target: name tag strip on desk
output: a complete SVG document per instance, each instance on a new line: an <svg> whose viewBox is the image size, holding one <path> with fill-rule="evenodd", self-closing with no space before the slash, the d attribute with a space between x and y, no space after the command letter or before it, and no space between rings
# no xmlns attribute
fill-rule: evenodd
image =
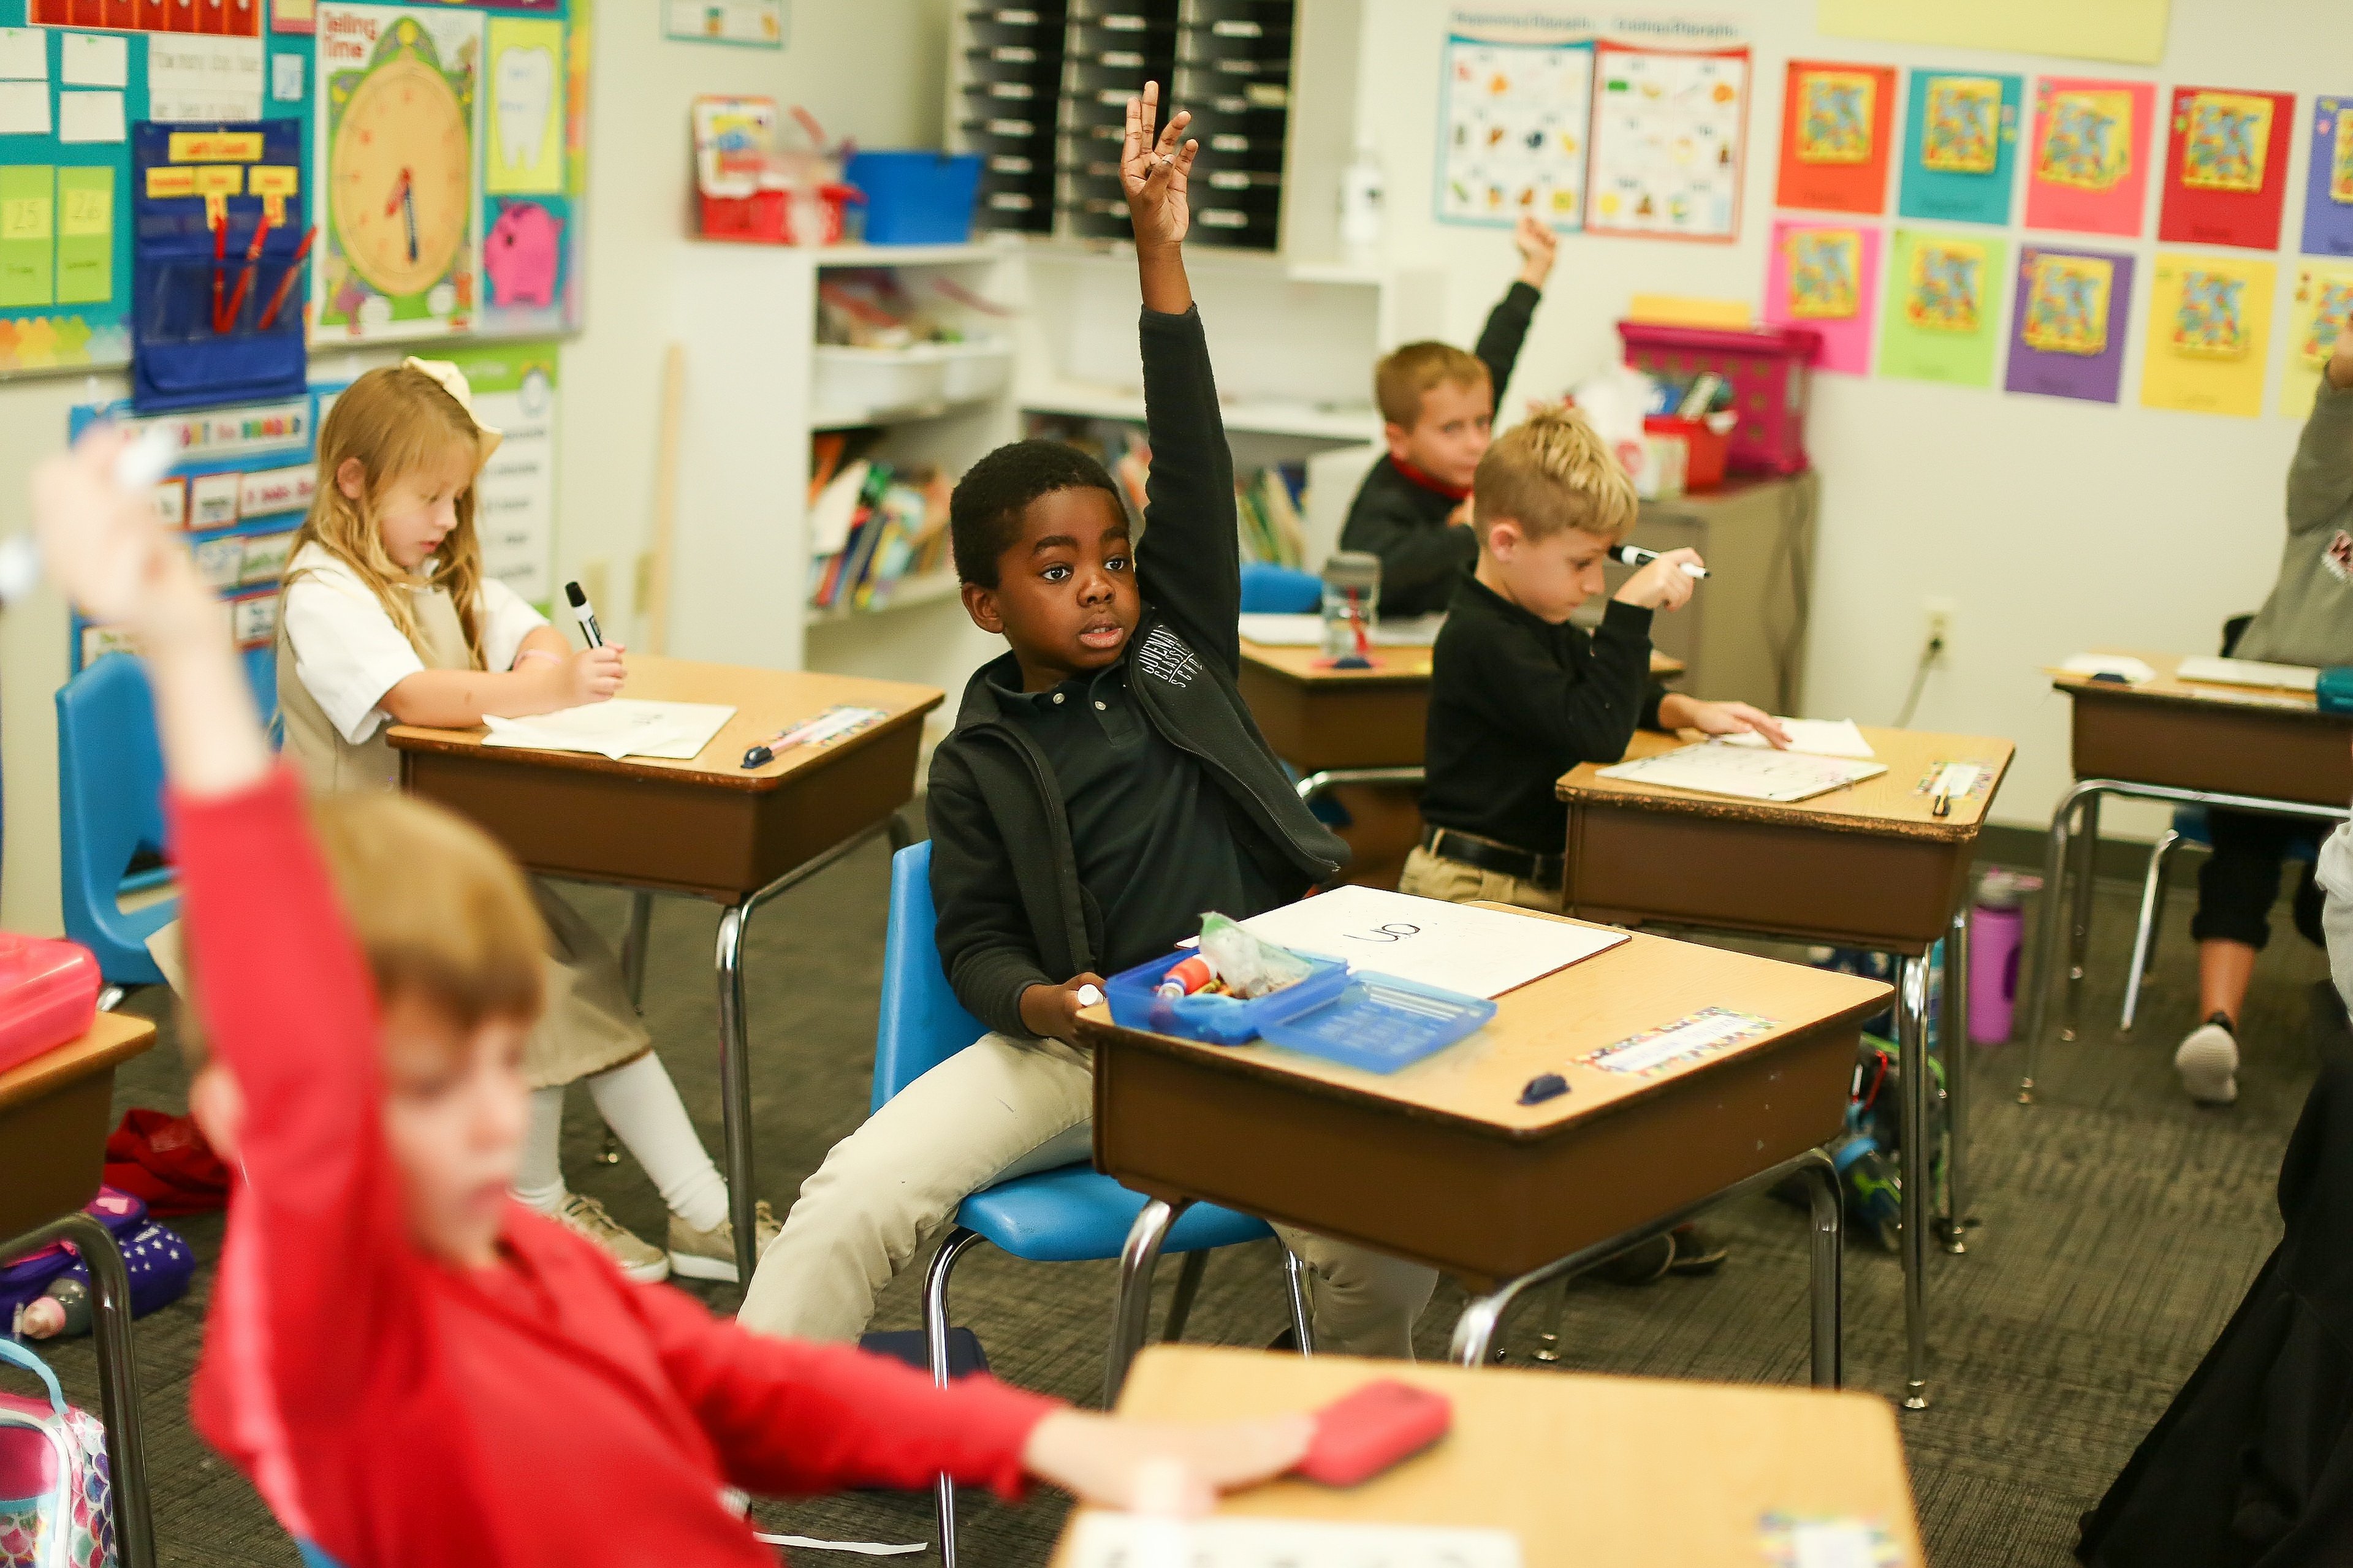
<svg viewBox="0 0 2353 1568"><path fill-rule="evenodd" d="M1885 764L1710 743L1701 743L1599 770L1599 777L1700 793L1777 803L1791 803L1832 791L1886 773Z"/></svg>
<svg viewBox="0 0 2353 1568"><path fill-rule="evenodd" d="M1605 1047L1581 1058L1581 1065L1616 1073L1645 1075L1721 1051L1742 1041L1764 1035L1776 1026L1771 1020L1719 1007L1710 1007Z"/></svg>
<svg viewBox="0 0 2353 1568"><path fill-rule="evenodd" d="M1802 1519L1781 1513L1769 1513L1760 1522L1759 1543L1766 1568L1898 1568L1904 1558L1893 1537L1879 1521L1849 1518Z"/></svg>
<svg viewBox="0 0 2353 1568"><path fill-rule="evenodd" d="M1073 1568L1522 1568L1519 1539L1508 1532L1491 1529L1349 1523L1229 1516L1188 1521L1091 1510L1080 1515L1071 1535L1069 1558Z"/></svg>

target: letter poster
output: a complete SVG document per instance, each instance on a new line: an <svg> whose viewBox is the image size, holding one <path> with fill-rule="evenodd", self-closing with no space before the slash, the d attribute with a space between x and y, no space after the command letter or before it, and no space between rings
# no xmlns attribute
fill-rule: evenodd
<svg viewBox="0 0 2353 1568"><path fill-rule="evenodd" d="M1790 61L1785 89L1777 205L1878 216L1885 211L1897 71L1890 67Z"/></svg>
<svg viewBox="0 0 2353 1568"><path fill-rule="evenodd" d="M2278 247L2295 116L2295 95L2183 87L2173 89L2158 239L2166 242L2231 246L2271 251Z"/></svg>
<svg viewBox="0 0 2353 1568"><path fill-rule="evenodd" d="M2044 77L2036 81L2027 163L2028 183L2024 224L2027 228L2137 237L2141 233L2156 108L2156 87L2147 82Z"/></svg>
<svg viewBox="0 0 2353 1568"><path fill-rule="evenodd" d="M2021 254L2005 386L2008 391L2113 404L2118 400L2135 258L2128 255L2028 246Z"/></svg>
<svg viewBox="0 0 2353 1568"><path fill-rule="evenodd" d="M1822 333L1821 349L1814 363L1817 369L1860 375L1868 373L1877 293L1881 230L1869 225L1783 221L1774 225L1768 258L1765 316L1771 324L1809 327Z"/></svg>

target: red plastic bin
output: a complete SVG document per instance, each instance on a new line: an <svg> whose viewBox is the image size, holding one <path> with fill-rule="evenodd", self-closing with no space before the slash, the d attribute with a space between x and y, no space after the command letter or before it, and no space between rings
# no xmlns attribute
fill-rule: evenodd
<svg viewBox="0 0 2353 1568"><path fill-rule="evenodd" d="M89 950L72 942L0 933L0 1072L4 1072L90 1032L102 980L96 959Z"/></svg>
<svg viewBox="0 0 2353 1568"><path fill-rule="evenodd" d="M1730 437L1726 462L1730 471L1785 475L1809 468L1802 433L1810 395L1810 365L1820 348L1820 332L1808 328L1769 327L1737 330L1692 327L1620 321L1618 324L1627 364L1662 379L1685 382L1704 372L1716 372L1733 389L1737 422Z"/></svg>
<svg viewBox="0 0 2353 1568"><path fill-rule="evenodd" d="M785 243L786 192L778 189L758 191L745 196L718 196L699 193L701 232L704 237Z"/></svg>
<svg viewBox="0 0 2353 1568"><path fill-rule="evenodd" d="M1686 490L1694 492L1712 489L1724 483L1732 437L1716 432L1704 421L1666 415L1645 416L1644 425L1647 432L1682 437L1687 447Z"/></svg>

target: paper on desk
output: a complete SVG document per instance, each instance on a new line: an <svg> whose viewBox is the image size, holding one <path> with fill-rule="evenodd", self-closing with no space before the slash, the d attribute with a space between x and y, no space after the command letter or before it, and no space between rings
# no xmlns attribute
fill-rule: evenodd
<svg viewBox="0 0 2353 1568"><path fill-rule="evenodd" d="M736 711L733 706L617 699L522 719L486 718L491 732L485 745L600 754L616 761L630 755L683 761L696 758Z"/></svg>
<svg viewBox="0 0 2353 1568"><path fill-rule="evenodd" d="M2106 674L2118 676L2129 683L2139 684L2154 679L2156 672L2147 662L2128 655L2086 653L2068 657L2058 668L2062 673L2084 677L2092 677Z"/></svg>
<svg viewBox="0 0 2353 1568"><path fill-rule="evenodd" d="M1089 1509L1078 1514L1068 1541L1071 1568L1126 1568L1162 1562L1166 1546L1176 1546L1173 1561L1188 1568L1295 1568L1299 1565L1379 1564L1386 1568L1519 1568L1523 1561L1519 1539L1507 1531L1485 1528L1345 1522L1241 1516L1177 1520Z"/></svg>
<svg viewBox="0 0 2353 1568"><path fill-rule="evenodd" d="M1852 720L1830 721L1781 718L1779 721L1790 738L1789 751L1818 756L1870 759L1875 754ZM1770 742L1753 731L1717 738L1720 743L1771 750Z"/></svg>
<svg viewBox="0 0 2353 1568"><path fill-rule="evenodd" d="M1883 763L1702 743L1599 770L1601 777L1733 797L1783 803L1798 801L1884 773Z"/></svg>
<svg viewBox="0 0 2353 1568"><path fill-rule="evenodd" d="M1322 616L1317 614L1243 613L1240 617L1240 636L1263 647L1320 647L1322 642ZM1378 647L1425 647L1432 645L1445 620L1442 614L1377 623L1368 640Z"/></svg>
<svg viewBox="0 0 2353 1568"><path fill-rule="evenodd" d="M928 1550L929 1542L902 1543L865 1542L833 1541L795 1535L754 1531L754 1538L765 1543L804 1551L833 1552L869 1556L893 1556L909 1555Z"/></svg>
<svg viewBox="0 0 2353 1568"><path fill-rule="evenodd" d="M2307 692L2316 691L2318 670L2314 668L2209 656L2189 656L2179 660L2176 672L2180 680Z"/></svg>
<svg viewBox="0 0 2353 1568"><path fill-rule="evenodd" d="M1529 918L1347 884L1326 893L1243 921L1243 928L1279 945L1345 962L1353 966L1488 999L1628 941L1627 933Z"/></svg>

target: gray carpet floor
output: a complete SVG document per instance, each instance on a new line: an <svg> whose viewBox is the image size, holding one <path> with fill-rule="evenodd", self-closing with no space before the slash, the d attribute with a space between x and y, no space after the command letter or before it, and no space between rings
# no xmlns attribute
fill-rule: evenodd
<svg viewBox="0 0 2353 1568"><path fill-rule="evenodd" d="M2103 886L2083 1040L2050 1049L2038 1105L2015 1104L2016 1049L1973 1050L1975 1209L1983 1221L1965 1256L1930 1259L1934 1408L1904 1417L1903 1429L1928 1552L1939 1568L2069 1563L2076 1515L2095 1500L2209 1344L2278 1236L2271 1189L2284 1142L2329 1033L2311 1025L2327 966L2280 914L2247 1008L2242 1100L2233 1109L2200 1110L2179 1093L2168 1059L2194 1009L2185 866L2137 1037L2119 1041L2113 1024L2133 913L2129 889ZM753 924L748 962L761 1190L782 1210L828 1147L865 1114L886 898L885 850L877 843L761 912ZM1569 1368L1719 1381L1798 1383L1806 1375L1804 1228L1796 1212L1758 1197L1715 1216L1733 1255L1720 1274L1638 1289L1582 1281L1567 1289L1561 1339ZM158 1533L165 1563L213 1567L294 1563L297 1555L246 1485L191 1434L185 1402L210 1282L208 1268L189 1298L141 1321L137 1346ZM1096 1396L1113 1281L1110 1265L1029 1266L981 1248L958 1268L955 1315L979 1333L999 1374L1082 1402ZM711 955L717 916L708 906L669 900L658 905L647 1003L650 1026L712 1148L719 1147ZM1901 1387L1901 1279L1894 1258L1854 1243L1847 1268L1849 1385L1890 1395ZM1209 1268L1188 1338L1262 1344L1284 1321L1272 1243L1220 1256ZM867 1495L759 1505L768 1527L834 1539L915 1542L933 1536L928 1498ZM1029 1565L1045 1562L1066 1505L1041 1493L1017 1509L968 1498L960 1535L969 1563ZM602 1135L584 1094L570 1106L565 1162L575 1182L642 1234L659 1235L659 1201L634 1165L594 1163ZM184 1075L168 1041L121 1073L119 1104L183 1108ZM71 1396L95 1407L94 1365L86 1339L51 1352ZM1461 1295L1445 1285L1420 1327L1421 1353L1441 1356ZM910 1271L888 1293L876 1327L917 1327L919 1275ZM1503 1336L1511 1360L1529 1359L1550 1300L1517 1313ZM217 1253L221 1223L215 1216L181 1223L208 1265ZM617 897L582 889L580 906L617 932L623 915ZM716 1310L733 1307L732 1287L701 1291Z"/></svg>

